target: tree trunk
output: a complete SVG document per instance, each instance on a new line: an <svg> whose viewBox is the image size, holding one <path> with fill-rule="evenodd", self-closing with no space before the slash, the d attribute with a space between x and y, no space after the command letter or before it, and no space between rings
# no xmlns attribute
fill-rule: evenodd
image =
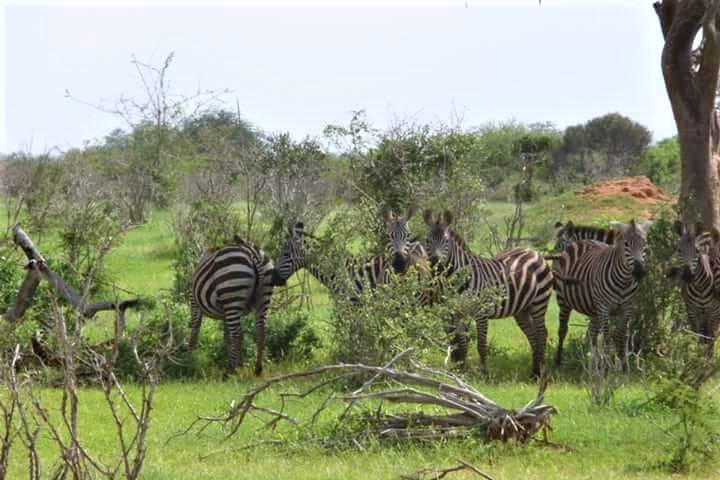
<svg viewBox="0 0 720 480"><path fill-rule="evenodd" d="M681 183L680 204L682 220L689 223L700 219L708 227L720 227L720 179L718 175L717 138L717 116L715 108L715 96L720 66L720 48L717 37L719 0L665 0L654 4L665 40L661 61L664 79L677 127L681 159ZM698 49L692 50L694 38L702 28L704 40Z"/></svg>

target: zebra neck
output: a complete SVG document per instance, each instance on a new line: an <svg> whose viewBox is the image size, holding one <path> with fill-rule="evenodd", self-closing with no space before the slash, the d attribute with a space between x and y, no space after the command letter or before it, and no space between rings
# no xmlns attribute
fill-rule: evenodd
<svg viewBox="0 0 720 480"><path fill-rule="evenodd" d="M451 247L449 250L447 262L447 269L449 274L451 274L470 264L474 256L463 244L453 237Z"/></svg>
<svg viewBox="0 0 720 480"><path fill-rule="evenodd" d="M610 247L611 255L611 260L609 265L619 274L618 280L625 281L629 283L635 281L632 275L632 271L630 267L625 260L625 250L619 251L614 247Z"/></svg>
<svg viewBox="0 0 720 480"><path fill-rule="evenodd" d="M304 267L324 286L332 293L334 294L338 293L338 286L336 280L335 282L336 276L333 274L329 274L323 271L319 266L315 264L307 265Z"/></svg>
<svg viewBox="0 0 720 480"><path fill-rule="evenodd" d="M697 285L702 285L711 284L713 280L713 276L712 269L710 265L710 261L708 255L698 255L695 259L691 269L692 275L692 282Z"/></svg>

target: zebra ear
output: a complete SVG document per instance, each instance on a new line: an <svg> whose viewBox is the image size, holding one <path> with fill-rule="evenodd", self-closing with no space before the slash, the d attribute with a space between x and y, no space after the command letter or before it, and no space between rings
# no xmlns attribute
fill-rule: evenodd
<svg viewBox="0 0 720 480"><path fill-rule="evenodd" d="M695 223L695 232L694 232L696 236L700 235L704 230L704 226L702 222L703 221L699 221Z"/></svg>
<svg viewBox="0 0 720 480"><path fill-rule="evenodd" d="M388 207L386 205L383 209L383 218L384 218L386 222L388 222L392 219L393 215L393 214L392 210Z"/></svg>
<svg viewBox="0 0 720 480"><path fill-rule="evenodd" d="M629 225L618 221L616 221L612 220L608 222L610 229L617 231L624 232L628 229Z"/></svg>
<svg viewBox="0 0 720 480"><path fill-rule="evenodd" d="M713 242L716 243L720 242L720 232L717 228L713 227L710 232Z"/></svg>
<svg viewBox="0 0 720 480"><path fill-rule="evenodd" d="M648 219L649 220L645 220L641 225L640 223L640 228L641 228L643 232L647 233L654 223L654 220Z"/></svg>
<svg viewBox="0 0 720 480"><path fill-rule="evenodd" d="M447 209L443 211L443 220L447 225L451 225L453 220L453 215L451 211Z"/></svg>
<svg viewBox="0 0 720 480"><path fill-rule="evenodd" d="M410 219L414 214L416 210L416 206L413 204L412 204L407 207L405 215L405 220L409 221Z"/></svg>
<svg viewBox="0 0 720 480"><path fill-rule="evenodd" d="M430 209L425 209L423 212L423 218L426 224L429 225L433 223L432 214L432 210Z"/></svg>
<svg viewBox="0 0 720 480"><path fill-rule="evenodd" d="M609 224L610 228L614 233L615 231L616 236L621 236L625 233L626 227L623 223L616 221L610 221Z"/></svg>
<svg viewBox="0 0 720 480"><path fill-rule="evenodd" d="M564 226L563 223L558 221L558 222L555 223L554 228L556 229L560 229Z"/></svg>
<svg viewBox="0 0 720 480"><path fill-rule="evenodd" d="M568 232L572 232L574 228L574 225L572 221L568 221L565 225L565 230Z"/></svg>
<svg viewBox="0 0 720 480"><path fill-rule="evenodd" d="M679 220L676 220L673 225L673 230L678 236L682 236L684 232L684 227L683 223Z"/></svg>

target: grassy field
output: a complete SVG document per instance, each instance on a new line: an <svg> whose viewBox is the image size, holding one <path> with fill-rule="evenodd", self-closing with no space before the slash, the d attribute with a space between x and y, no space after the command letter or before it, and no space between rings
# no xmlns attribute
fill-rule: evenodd
<svg viewBox="0 0 720 480"><path fill-rule="evenodd" d="M669 456L674 441L662 431L674 421L663 410L637 407L648 397L645 386L637 380L628 379L608 408L593 408L579 379L577 361L552 374L553 378L545 400L558 408L559 414L553 418L550 440L559 446L496 444L485 445L474 441L459 441L420 446L371 446L362 451L354 449L328 450L302 444L291 448L265 447L240 452L232 450L262 438L264 433L246 429L234 438L224 441L220 430L210 430L202 436L187 435L170 440L174 434L188 426L196 416L221 413L253 380L248 367L229 382L166 383L159 386L143 479L285 478L304 479L342 478L346 479L395 478L430 465L451 466L459 459L473 463L495 479L668 478L668 473L651 467ZM172 255L173 237L170 212L154 212L147 224L130 231L106 260L107 271L120 287L145 295L155 295L172 286ZM530 363L529 346L512 319L502 319L490 323L490 379L482 379L470 371L469 378L482 392L505 407L520 407L534 397L537 387L527 380ZM115 458L113 426L100 392L85 388L81 393L81 431L86 447L104 459ZM589 204L562 214L564 220L576 214L588 220L594 207L598 224L614 217L622 207L616 202L606 206ZM529 216L535 223L556 221L550 217L563 197L529 206ZM11 459L10 479L26 477L26 455L17 447ZM310 318L315 322L328 317L330 307L320 287L314 283L317 307ZM548 359L552 358L557 335L557 307L553 300L547 315L550 342ZM717 464L706 464L676 478L713 478L717 473ZM56 462L57 454L47 437L41 437L41 445L46 471ZM291 409L297 415L313 411L323 396L319 393ZM100 337L109 333L109 322L101 320L87 327L90 336ZM570 337L581 337L585 330L585 320L575 315L571 321ZM56 409L60 402L58 390L48 389L41 393L46 404ZM506 204L492 203L493 219L500 220L513 208ZM291 370L293 365L270 365L265 376ZM53 239L49 238L40 243L42 248L53 249ZM468 474L457 474L448 478L479 478ZM629 208L624 219L641 214ZM199 458L216 451L221 452L204 459ZM471 349L471 361L476 361L476 353ZM137 394L135 387L129 386L130 394Z"/></svg>

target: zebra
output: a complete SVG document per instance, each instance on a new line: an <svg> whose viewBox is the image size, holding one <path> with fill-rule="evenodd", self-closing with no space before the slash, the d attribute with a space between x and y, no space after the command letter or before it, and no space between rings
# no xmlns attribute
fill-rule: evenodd
<svg viewBox="0 0 720 480"><path fill-rule="evenodd" d="M197 344L203 315L223 321L224 337L228 358L226 376L234 372L239 363L243 339L242 318L251 311L255 311L255 334L256 350L255 375L260 375L263 369L262 362L265 340L266 316L272 293L274 272L273 263L262 250L235 237L234 243L207 253L200 259L191 279L191 333L188 347L191 352Z"/></svg>
<svg viewBox="0 0 720 480"><path fill-rule="evenodd" d="M708 352L712 354L720 325L720 299L715 293L715 284L717 280L718 273L716 269L718 263L711 257L715 252L720 241L720 232L714 228L709 232L703 232L702 224L696 224L694 230L688 228L679 221L674 223L674 231L677 237L677 254L681 262L681 266L671 267L668 272L668 277L680 281L682 297L686 307L690 328L708 346Z"/></svg>
<svg viewBox="0 0 720 480"><path fill-rule="evenodd" d="M377 256L346 258L340 273L331 273L317 263L307 261L307 254L303 239L308 234L304 231L304 222L298 222L288 228L288 237L281 250L273 276L272 283L276 286L284 285L289 277L301 268L305 268L321 283L328 289L334 299L347 298L354 304L358 303L363 292L366 288L375 289L378 285L388 284L390 267L385 256Z"/></svg>
<svg viewBox="0 0 720 480"><path fill-rule="evenodd" d="M614 244L610 245L594 240L581 240L570 243L559 257L558 262L554 267L556 292L559 309L559 317L558 346L556 354L556 364L561 365L564 340L567 334L569 318L573 309L590 317L590 324L588 330L588 338L593 347L596 343L598 332L602 330L605 342L609 341L609 318L616 315L621 317L615 330L615 341L619 357L624 360L625 352L625 340L627 325L634 312L634 304L633 300L638 288L638 283L645 273L645 255L647 243L644 224L639 226L633 219L628 225L613 223L614 235Z"/></svg>
<svg viewBox="0 0 720 480"><path fill-rule="evenodd" d="M422 306L430 305L439 299L441 286L437 277L432 276L429 266L429 259L422 242L411 240L411 234L409 226L409 220L414 212L414 208L410 206L404 215L396 215L390 210L385 210L384 216L386 223L387 243L386 248L390 263L395 273L401 275L406 273L411 266L416 267L423 289L418 293L417 300L418 304Z"/></svg>
<svg viewBox="0 0 720 480"><path fill-rule="evenodd" d="M386 222L387 243L386 248L391 265L396 274L404 274L412 264L421 270L427 270L427 254L421 242L411 240L411 234L409 226L409 221L414 213L414 207L409 207L404 215L395 215L392 211L388 209L384 211L384 218Z"/></svg>
<svg viewBox="0 0 720 480"><path fill-rule="evenodd" d="M543 366L547 335L545 315L552 291L553 274L542 255L537 252L519 247L506 251L491 259L482 258L472 253L460 235L451 228L453 217L449 209L433 221L432 210L424 210L424 220L428 228L426 246L431 264L443 267L448 275L468 266L470 277L461 290L478 296L481 292L496 289L501 292L501 298L493 303L488 310L476 312L477 346L482 370L487 371L486 363L488 349L487 340L488 320L513 316L530 343L532 354L532 374L539 377ZM454 347L460 350L465 364L467 336L461 334L456 337L464 342Z"/></svg>

